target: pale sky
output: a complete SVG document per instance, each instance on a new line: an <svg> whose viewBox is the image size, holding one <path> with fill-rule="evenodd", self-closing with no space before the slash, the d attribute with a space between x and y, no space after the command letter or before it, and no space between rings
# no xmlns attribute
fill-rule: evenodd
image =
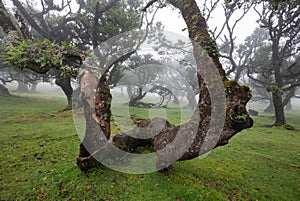
<svg viewBox="0 0 300 201"><path fill-rule="evenodd" d="M186 25L178 10L173 10L167 7L166 8L160 9L157 14L156 18L156 21L161 21L165 26L165 30L174 32L188 36L188 35L187 31L182 32L182 31L186 26ZM251 35L257 25L256 21L258 18L257 14L252 10L247 13L242 20L238 23L234 33L237 37L236 41L238 42L236 43L242 43L247 36ZM208 25L212 30L216 27L222 27L223 23L225 19L223 12L221 8L219 8L211 15L211 19L208 21ZM239 13L236 14L240 14L240 11Z"/></svg>

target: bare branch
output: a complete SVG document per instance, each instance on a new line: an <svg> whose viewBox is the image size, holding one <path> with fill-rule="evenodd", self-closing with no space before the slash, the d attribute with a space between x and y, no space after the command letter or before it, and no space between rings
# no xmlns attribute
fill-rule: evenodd
<svg viewBox="0 0 300 201"><path fill-rule="evenodd" d="M21 3L17 0L12 0L14 5L15 5L23 16L32 27L40 34L44 37L50 39L52 39L51 35L38 25L32 18L28 13Z"/></svg>
<svg viewBox="0 0 300 201"><path fill-rule="evenodd" d="M141 10L144 12L146 12L147 9L159 0L151 0L151 1L147 3L147 5Z"/></svg>

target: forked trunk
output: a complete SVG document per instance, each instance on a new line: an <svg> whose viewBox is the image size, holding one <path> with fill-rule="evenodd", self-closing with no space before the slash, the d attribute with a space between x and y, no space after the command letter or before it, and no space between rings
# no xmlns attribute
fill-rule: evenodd
<svg viewBox="0 0 300 201"><path fill-rule="evenodd" d="M164 169L168 169L175 161L192 159L217 147L228 143L229 139L242 130L253 126L253 121L246 110L246 104L250 100L251 96L249 88L245 86L241 86L235 81L229 81L226 76L218 57L218 51L215 43L210 37L207 31L206 23L195 1L181 0L170 0L169 3L180 10L183 17L189 29L189 35L193 44L194 54L198 68L197 72L200 95L198 105L191 119L188 123L178 126L173 126L166 120L159 118L155 118L151 120L145 120L139 123L138 127L126 133L119 134L113 137L111 141L117 148L127 151L134 151L140 146L144 147L150 145L156 153L156 164L157 170ZM109 126L109 119L105 119L99 112L110 114L110 107L111 96L106 82L101 82L101 78L96 93L95 105L101 105L101 111L96 110L95 120L100 126L105 135L110 131ZM85 171L97 164L95 158L99 159L107 155L107 148L111 142L107 142L102 146L98 146L97 150L91 147L90 155L86 156L80 155L77 161L78 166ZM95 134L87 133L83 141L99 141L101 135L98 129ZM153 134L154 131L154 136L149 139L139 139L133 136ZM81 143L81 153L85 151ZM111 156L115 159L119 161L119 157ZM90 139L86 139L88 135L92 135ZM93 107L91 102L88 107ZM97 140L91 140L98 136ZM86 71L86 76L90 73ZM107 89L104 92L103 87ZM104 127L100 125L108 125ZM209 56L204 53L207 52ZM105 94L99 93L100 91Z"/></svg>
<svg viewBox="0 0 300 201"><path fill-rule="evenodd" d="M156 171L165 168L169 169L172 164L178 160L186 160L194 158L211 150L219 146L227 144L229 139L242 130L251 127L253 122L246 110L246 105L251 97L249 87L241 86L235 81L229 81L226 77L218 56L219 55L215 41L211 39L207 29L206 23L195 1L193 0L168 0L170 4L179 9L188 27L189 35L193 45L194 56L197 63L197 74L200 93L198 104L194 113L188 123L178 126L173 126L165 120L161 118L155 118L151 120L145 120L139 123L138 127L126 133L120 134L110 138L111 101L112 97L110 91L105 75L101 77L99 83L90 71L85 71L82 76L80 82L80 92L79 96L82 101L85 119L85 135L80 146L80 152L77 163L81 170L86 171L90 168L99 165L98 159L109 158L111 163L120 161L123 155L111 155L110 148L115 147L125 150L135 150L136 147L150 145L156 153ZM64 66L71 66L75 69L82 64L86 54L79 51L71 51L63 50L60 60ZM35 71L39 73L46 73L52 68L60 69L62 65L42 67L37 64L33 58L29 58L28 65L24 67ZM0 19L3 30L6 34L11 34L12 29L9 24L10 19L6 16ZM146 140L132 137L131 135L136 135L152 134ZM5 8L0 0L0 15L5 15ZM12 46L16 44L11 42L6 46ZM66 88L71 88L69 81ZM72 75L77 73L71 71ZM18 40L23 40L19 36Z"/></svg>

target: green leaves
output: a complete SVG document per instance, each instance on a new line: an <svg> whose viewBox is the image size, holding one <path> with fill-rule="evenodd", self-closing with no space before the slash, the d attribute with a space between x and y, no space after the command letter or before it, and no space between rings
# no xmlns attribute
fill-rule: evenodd
<svg viewBox="0 0 300 201"><path fill-rule="evenodd" d="M6 60L6 63L13 65L21 69L29 65L37 65L43 68L56 68L60 66L61 60L60 62L62 51L70 49L75 49L75 45L68 43L64 42L60 45L47 39L43 40L29 40L21 41L16 45L7 50L4 54L4 60Z"/></svg>
<svg viewBox="0 0 300 201"><path fill-rule="evenodd" d="M23 67L22 63L23 64L26 63L28 60L28 52L26 51L27 47L28 46L27 41L23 41L25 42L20 42L18 46L12 47L8 49L5 53L4 57L4 60L6 60L5 64L6 63L15 65L18 67L22 69Z"/></svg>

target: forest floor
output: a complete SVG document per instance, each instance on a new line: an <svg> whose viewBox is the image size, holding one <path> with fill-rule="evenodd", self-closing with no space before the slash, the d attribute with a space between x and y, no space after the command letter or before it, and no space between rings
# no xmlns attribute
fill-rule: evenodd
<svg viewBox="0 0 300 201"><path fill-rule="evenodd" d="M300 107L296 107L293 111L287 112L287 121L299 131L291 131L280 128L269 127L274 121L273 115L262 113L258 117L254 117L255 123L253 128L243 131L230 140L228 145L215 149L205 157L200 157L193 160L175 163L172 172L167 174L159 172L139 175L127 174L115 171L105 167L101 167L90 170L87 174L82 173L76 165L80 141L75 129L71 111L57 112L65 107L66 102L64 97L18 94L17 96L5 97L0 97L0 143L1 147L0 168L0 200L131 200L179 201L188 200L194 201L209 200L276 200L285 201L300 200ZM140 109L129 108L136 115L143 113ZM264 107L251 104L250 107L260 110ZM178 123L175 118L173 123ZM168 116L174 116L171 112Z"/></svg>

